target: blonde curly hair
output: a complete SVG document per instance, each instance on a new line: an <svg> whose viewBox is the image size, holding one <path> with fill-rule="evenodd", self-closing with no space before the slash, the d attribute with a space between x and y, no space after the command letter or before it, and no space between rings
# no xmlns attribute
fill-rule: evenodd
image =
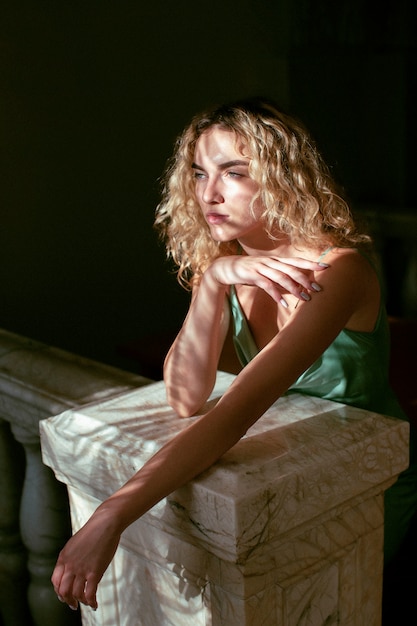
<svg viewBox="0 0 417 626"><path fill-rule="evenodd" d="M179 138L163 178L162 199L156 210L155 226L165 243L168 256L172 258L178 267L178 281L188 288L197 281L205 270L218 256L238 253L238 241L223 243L214 241L196 199L192 166L196 143L200 136L215 125L235 133L237 141L244 146L245 156L250 159L249 174L257 182L259 189L252 201L252 207L258 198L264 210L262 216L266 231L272 239L277 232L286 234L294 245L306 245L324 249L331 244L341 247L355 247L369 241L369 237L359 232L346 202L340 195L327 167L307 131L301 123L279 110L274 103L264 99L250 99L218 107L195 116Z"/></svg>

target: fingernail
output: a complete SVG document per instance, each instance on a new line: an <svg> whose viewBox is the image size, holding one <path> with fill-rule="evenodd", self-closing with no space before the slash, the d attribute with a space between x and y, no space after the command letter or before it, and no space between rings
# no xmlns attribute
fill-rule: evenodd
<svg viewBox="0 0 417 626"><path fill-rule="evenodd" d="M57 595L58 600L63 603L66 601L59 595Z"/></svg>
<svg viewBox="0 0 417 626"><path fill-rule="evenodd" d="M289 305L288 304L284 298L282 298L280 299L280 303L284 308L288 308Z"/></svg>
<svg viewBox="0 0 417 626"><path fill-rule="evenodd" d="M320 285L317 285L319 284L313 282L311 285L312 289L318 292L322 290L321 289Z"/></svg>
<svg viewBox="0 0 417 626"><path fill-rule="evenodd" d="M304 292L300 292L300 295L303 300L308 301L312 298L308 294Z"/></svg>
<svg viewBox="0 0 417 626"><path fill-rule="evenodd" d="M77 611L78 607L77 606L69 605L69 608L74 611Z"/></svg>
<svg viewBox="0 0 417 626"><path fill-rule="evenodd" d="M323 268L327 268L331 266L330 265L325 263L319 262L318 265Z"/></svg>

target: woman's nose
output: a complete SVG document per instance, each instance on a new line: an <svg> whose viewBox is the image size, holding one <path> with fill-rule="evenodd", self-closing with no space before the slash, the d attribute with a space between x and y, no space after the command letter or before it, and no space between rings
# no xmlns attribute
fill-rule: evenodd
<svg viewBox="0 0 417 626"><path fill-rule="evenodd" d="M216 179L208 179L205 185L202 196L203 201L207 204L220 203L224 201L220 188L219 181Z"/></svg>

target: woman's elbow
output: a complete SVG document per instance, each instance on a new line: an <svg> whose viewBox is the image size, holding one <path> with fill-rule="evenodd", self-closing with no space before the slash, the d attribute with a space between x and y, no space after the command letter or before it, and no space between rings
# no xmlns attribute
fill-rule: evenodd
<svg viewBox="0 0 417 626"><path fill-rule="evenodd" d="M164 369L164 378L167 401L168 403L180 417L190 417L195 415L200 412L211 392L214 386L215 378L206 376L195 379L189 371L181 373L180 368L174 369L171 363L166 361Z"/></svg>
<svg viewBox="0 0 417 626"><path fill-rule="evenodd" d="M191 417L199 412L199 409L201 409L201 402L197 402L190 398L183 390L183 394L176 389L175 390L166 388L167 401L170 406L177 414L181 418L186 418Z"/></svg>

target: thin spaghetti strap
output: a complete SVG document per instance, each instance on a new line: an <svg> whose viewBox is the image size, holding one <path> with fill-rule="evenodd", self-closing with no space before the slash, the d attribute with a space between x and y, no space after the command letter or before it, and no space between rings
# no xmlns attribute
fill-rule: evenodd
<svg viewBox="0 0 417 626"><path fill-rule="evenodd" d="M333 251L334 246L330 246L332 247L327 248L318 258L317 262L320 262L332 249Z"/></svg>

